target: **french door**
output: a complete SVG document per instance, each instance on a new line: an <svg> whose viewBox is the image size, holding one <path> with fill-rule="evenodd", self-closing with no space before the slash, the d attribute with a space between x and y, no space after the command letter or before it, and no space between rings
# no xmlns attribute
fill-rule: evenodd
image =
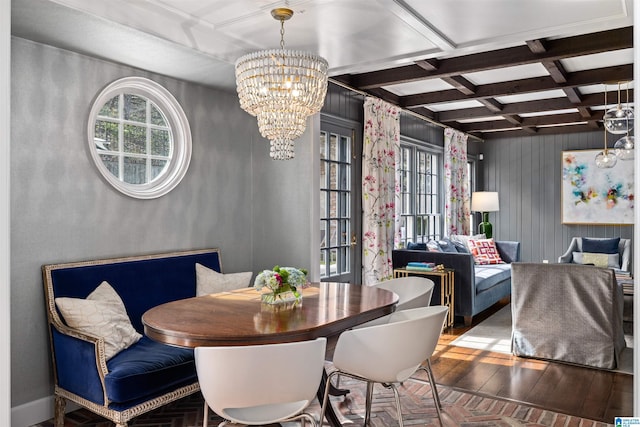
<svg viewBox="0 0 640 427"><path fill-rule="evenodd" d="M362 149L360 124L324 115L321 119L320 152L320 276L322 281L329 281L351 283L361 283L361 240L361 155Z"/></svg>

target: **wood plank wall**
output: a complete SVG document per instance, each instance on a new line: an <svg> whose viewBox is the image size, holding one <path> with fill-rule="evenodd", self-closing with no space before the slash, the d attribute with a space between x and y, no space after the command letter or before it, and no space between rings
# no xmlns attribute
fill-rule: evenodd
<svg viewBox="0 0 640 427"><path fill-rule="evenodd" d="M531 262L540 262L545 259L554 262L566 251L573 236L633 238L633 226L607 225L565 225L561 223L561 161L562 151L596 149L603 147L603 131L487 140L481 144L480 152L485 156L479 163L479 180L482 190L499 192L500 202L500 211L489 215L493 225L495 237L501 240L515 240L521 242L521 260ZM609 147L613 145L612 138L608 138Z"/></svg>

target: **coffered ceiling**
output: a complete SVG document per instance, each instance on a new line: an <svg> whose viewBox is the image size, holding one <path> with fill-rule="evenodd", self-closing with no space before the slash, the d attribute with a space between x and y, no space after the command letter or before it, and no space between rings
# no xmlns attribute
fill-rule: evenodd
<svg viewBox="0 0 640 427"><path fill-rule="evenodd" d="M605 109L603 92L607 91L609 108L616 105L619 85L622 102L633 102L633 0L296 0L284 1L262 0L12 0L12 33L21 37L194 82L228 90L235 90L234 61L247 52L280 46L280 24L269 15L272 8L286 6L294 10L294 17L285 23L285 47L315 52L329 60L331 81L352 90L380 97L428 120L457 128L480 138L572 132L598 129Z"/></svg>

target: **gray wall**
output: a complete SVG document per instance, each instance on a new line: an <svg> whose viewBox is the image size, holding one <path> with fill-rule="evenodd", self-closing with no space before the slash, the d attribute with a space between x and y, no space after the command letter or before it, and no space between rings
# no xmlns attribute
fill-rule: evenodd
<svg viewBox="0 0 640 427"><path fill-rule="evenodd" d="M311 222L303 214L309 211L310 196L307 188L314 171L300 162L287 164L280 169L268 157L268 142L259 135L255 118L240 109L235 92L223 92L13 37L11 64L12 81L11 128L11 336L12 408L52 395L52 382L49 348L40 268L42 264L196 248L220 247L223 272L256 271L273 262L305 265L310 261L308 237ZM190 168L182 182L170 194L154 200L137 200L123 195L105 183L94 166L87 149L86 122L93 98L110 82L125 76L146 76L167 88L183 107L191 125L193 150ZM271 220L256 221L275 206L287 215L278 225ZM286 251L273 250L285 242L288 237ZM262 259L268 251L272 258ZM311 150L309 144L300 151Z"/></svg>
<svg viewBox="0 0 640 427"><path fill-rule="evenodd" d="M482 190L499 192L500 204L500 212L490 213L490 221L494 226L494 234L497 239L521 241L521 257L523 261L540 262L545 259L554 262L565 252L572 237L576 236L633 238L633 226L575 225L562 225L561 220L561 161L562 151L596 149L603 148L604 131L594 132L488 140L481 144L480 150L484 155L484 160L480 162ZM612 138L608 138L609 146L613 145Z"/></svg>

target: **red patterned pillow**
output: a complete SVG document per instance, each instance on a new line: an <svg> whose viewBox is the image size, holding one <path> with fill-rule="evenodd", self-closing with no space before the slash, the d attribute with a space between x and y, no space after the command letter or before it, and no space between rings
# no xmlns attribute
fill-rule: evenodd
<svg viewBox="0 0 640 427"><path fill-rule="evenodd" d="M481 265L496 264L500 264L504 263L501 258L498 252L493 239L481 239L479 240L469 239L468 244L472 255L473 255L475 264Z"/></svg>

